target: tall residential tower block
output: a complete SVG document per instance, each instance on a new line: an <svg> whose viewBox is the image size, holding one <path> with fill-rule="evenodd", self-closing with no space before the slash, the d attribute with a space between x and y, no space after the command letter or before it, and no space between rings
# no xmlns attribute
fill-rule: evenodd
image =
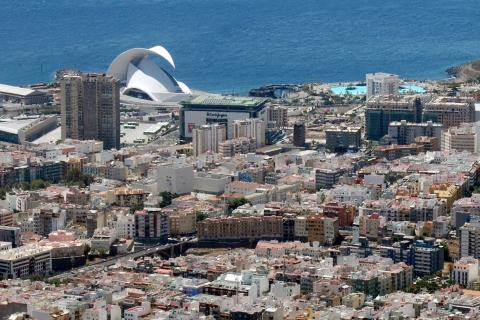
<svg viewBox="0 0 480 320"><path fill-rule="evenodd" d="M62 127L61 134L62 140L69 138L73 139L86 140L92 139L102 141L105 149L120 148L120 98L119 85L118 81L111 77L103 74L72 74L63 76L60 82L61 92L61 121Z"/></svg>

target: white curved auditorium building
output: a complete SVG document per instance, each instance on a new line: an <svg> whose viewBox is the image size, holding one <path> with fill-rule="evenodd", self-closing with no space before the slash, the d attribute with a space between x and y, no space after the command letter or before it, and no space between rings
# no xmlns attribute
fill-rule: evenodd
<svg viewBox="0 0 480 320"><path fill-rule="evenodd" d="M176 102L187 99L190 95L191 91L187 85L177 80L164 68L151 59L152 55L159 57L175 70L175 64L171 55L163 46L156 46L148 49L144 48L135 48L127 50L116 57L110 65L108 69L107 74L111 75L122 83L121 94L126 97L154 102Z"/></svg>

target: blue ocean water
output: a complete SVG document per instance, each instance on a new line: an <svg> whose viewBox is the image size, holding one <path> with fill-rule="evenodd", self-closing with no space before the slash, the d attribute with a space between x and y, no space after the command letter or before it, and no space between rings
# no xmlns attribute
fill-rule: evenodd
<svg viewBox="0 0 480 320"><path fill-rule="evenodd" d="M63 68L77 68L88 71L104 71L116 55L130 47L148 47L161 44L171 52L177 65L175 76L192 88L222 92L242 92L259 85L274 83L298 83L312 81L341 81L362 79L367 72L382 71L400 74L404 78L446 78L444 70L450 66L480 58L480 6L477 0L199 0L0 0L0 83L21 84L52 80L55 70Z"/></svg>

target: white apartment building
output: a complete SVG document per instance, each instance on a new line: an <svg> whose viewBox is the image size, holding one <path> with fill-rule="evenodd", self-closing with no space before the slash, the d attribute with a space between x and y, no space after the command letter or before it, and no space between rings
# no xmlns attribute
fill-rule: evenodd
<svg viewBox="0 0 480 320"><path fill-rule="evenodd" d="M225 125L219 124L211 124L209 125L203 125L197 128L194 128L192 132L192 139L193 155L196 157L206 152L210 151L218 154L218 145L222 142L226 140L227 134Z"/></svg>
<svg viewBox="0 0 480 320"><path fill-rule="evenodd" d="M366 75L367 91L367 99L373 96L382 95L391 95L399 93L399 86L400 80L398 75L383 73L379 72L377 73L371 73Z"/></svg>
<svg viewBox="0 0 480 320"><path fill-rule="evenodd" d="M478 143L479 145L479 131L480 127L472 123L464 123L459 126L451 127L447 130L442 132L441 150L451 151L450 150L464 151L468 151L473 153L478 152L479 148Z"/></svg>
<svg viewBox="0 0 480 320"><path fill-rule="evenodd" d="M8 208L11 210L21 212L25 212L28 208L28 204L30 196L28 193L16 192L8 192L6 195L6 200L8 204Z"/></svg>
<svg viewBox="0 0 480 320"><path fill-rule="evenodd" d="M33 229L34 233L45 236L46 237L50 233L57 230L64 229L66 220L66 211L57 207L50 208L37 208L33 209Z"/></svg>
<svg viewBox="0 0 480 320"><path fill-rule="evenodd" d="M255 118L251 118L244 120L238 120L234 121L233 128L233 138L235 139L244 137L249 138L253 138L256 140L256 144L257 148L265 146L265 142L266 124L263 120Z"/></svg>
<svg viewBox="0 0 480 320"><path fill-rule="evenodd" d="M466 287L473 282L478 280L479 276L479 265L478 260L470 256L466 256L468 257L463 257L459 260L454 263L452 272L451 273L451 280L458 284L460 284Z"/></svg>
<svg viewBox="0 0 480 320"><path fill-rule="evenodd" d="M118 238L129 239L133 239L135 232L135 222L134 215L130 214L118 213L111 218L107 223L108 228L115 230L117 234Z"/></svg>
<svg viewBox="0 0 480 320"><path fill-rule="evenodd" d="M341 186L336 186L332 189L328 190L327 195L323 192L318 192L317 194L319 199L321 200L322 196L326 196L328 201L337 201L342 202L353 203L358 206L362 204L364 201L371 200L377 200L380 196L382 190L380 186L375 186L371 185L367 186L361 185L339 185ZM317 200L320 204L321 201Z"/></svg>
<svg viewBox="0 0 480 320"><path fill-rule="evenodd" d="M83 140L69 139L65 139L64 142L58 145L56 144L52 144L49 146L49 150L59 149L62 154L62 148L69 147L74 147L76 153L88 154L100 152L103 150L103 142L96 140Z"/></svg>

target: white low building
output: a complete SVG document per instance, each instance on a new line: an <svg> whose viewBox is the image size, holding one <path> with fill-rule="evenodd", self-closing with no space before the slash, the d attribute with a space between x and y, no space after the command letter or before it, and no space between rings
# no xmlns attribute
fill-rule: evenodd
<svg viewBox="0 0 480 320"><path fill-rule="evenodd" d="M12 249L12 243L10 242L4 242L0 241L0 252L4 251L8 251L8 250Z"/></svg>
<svg viewBox="0 0 480 320"><path fill-rule="evenodd" d="M217 174L202 172L197 172L194 176L194 183L193 190L194 192L210 194L217 195L224 193L227 184L232 181L232 177L227 175Z"/></svg>
<svg viewBox="0 0 480 320"><path fill-rule="evenodd" d="M8 204L8 208L13 211L24 212L28 209L28 203L30 196L28 193L18 192L8 192L6 195L6 200Z"/></svg>
<svg viewBox="0 0 480 320"><path fill-rule="evenodd" d="M288 282L277 281L271 285L270 293L277 299L280 300L292 300L296 297L300 296L300 285L296 283Z"/></svg>
<svg viewBox="0 0 480 320"><path fill-rule="evenodd" d="M99 229L96 229L93 236L91 240L91 250L98 253L109 253L111 245L117 240L117 235L116 230L107 228L103 228Z"/></svg>
<svg viewBox="0 0 480 320"><path fill-rule="evenodd" d="M193 192L194 178L193 166L189 164L175 163L168 163L166 164L161 164L156 168L152 170L152 175L148 177L154 179L156 186L156 190L151 192L157 194L165 191L170 192L174 194L187 194Z"/></svg>
<svg viewBox="0 0 480 320"><path fill-rule="evenodd" d="M126 320L137 320L146 315L147 315L152 312L150 302L146 301L145 301L139 306L132 307L126 310L125 309L124 318Z"/></svg>

